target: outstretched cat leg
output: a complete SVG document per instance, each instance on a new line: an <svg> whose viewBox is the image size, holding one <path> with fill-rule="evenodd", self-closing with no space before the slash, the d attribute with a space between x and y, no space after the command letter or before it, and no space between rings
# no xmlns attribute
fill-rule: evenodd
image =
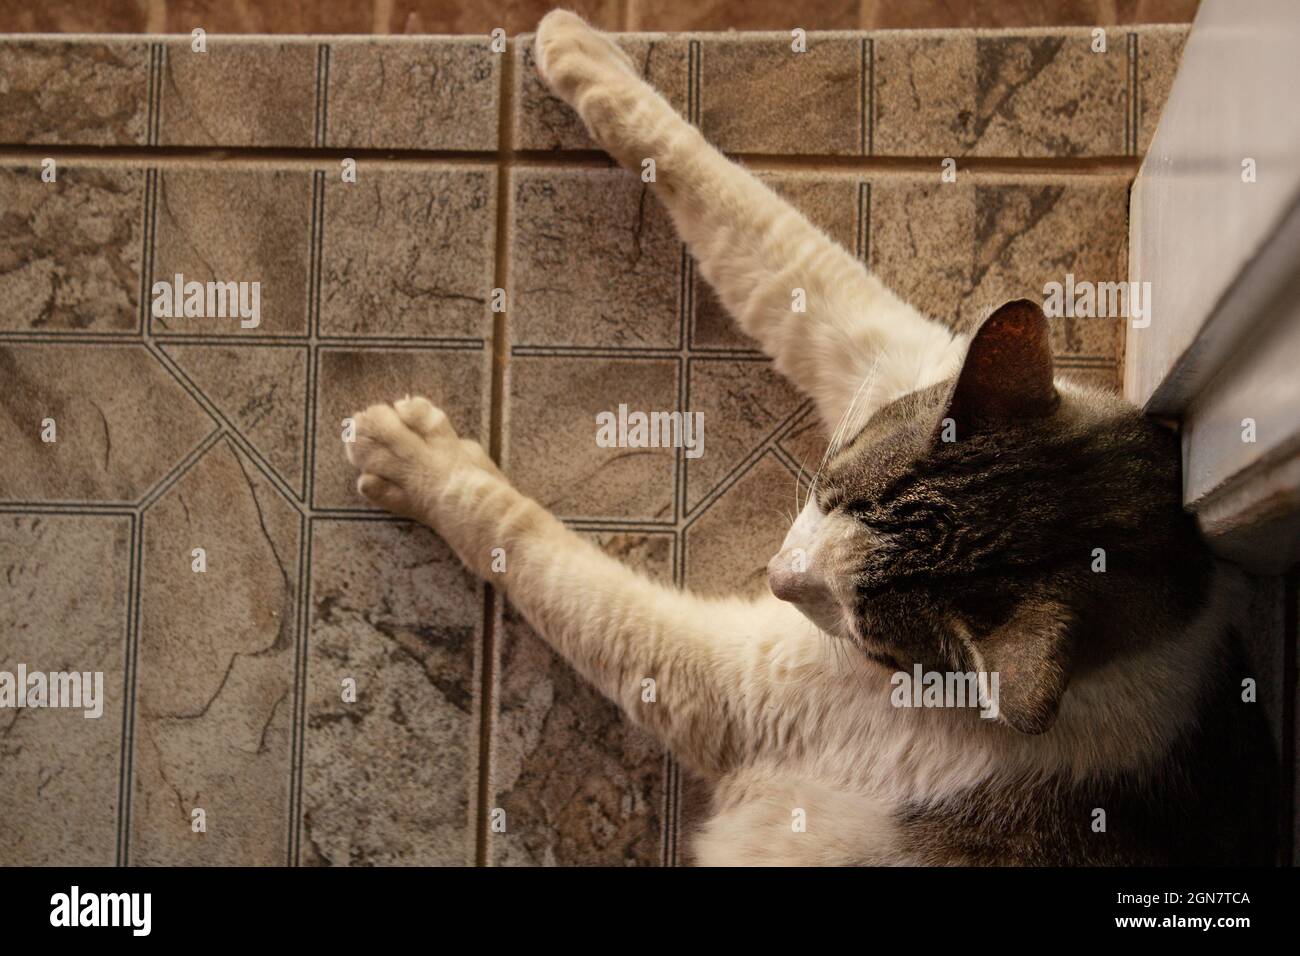
<svg viewBox="0 0 1300 956"><path fill-rule="evenodd" d="M598 143L623 165L640 173L645 159L655 160L654 188L725 307L774 360L778 370L814 399L824 422L833 430L852 403L856 422L887 401L955 373L968 342L925 317L894 295L858 261L742 167L729 161L640 77L632 63L613 41L570 13L556 10L541 20L536 39L536 62L545 82L577 111ZM807 311L794 310L801 289Z"/></svg>
<svg viewBox="0 0 1300 956"><path fill-rule="evenodd" d="M376 405L355 416L355 441L346 445L348 457L361 471L357 489L376 504L434 527L470 569L506 592L527 621L593 685L661 739L688 767L713 778L754 756L765 745L799 746L799 733L818 733L818 719L800 720L807 708L806 685L796 678L835 666L832 647L790 606L777 601L708 600L653 583L600 551L510 484L477 442L459 439L443 412L421 398L408 398L391 405Z"/></svg>

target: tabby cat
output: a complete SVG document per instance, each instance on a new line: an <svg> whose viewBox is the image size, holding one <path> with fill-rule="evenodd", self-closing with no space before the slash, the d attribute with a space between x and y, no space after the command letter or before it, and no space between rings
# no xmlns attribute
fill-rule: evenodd
<svg viewBox="0 0 1300 956"><path fill-rule="evenodd" d="M534 44L540 74L612 156L635 171L654 158L657 193L723 304L791 382L813 399L832 442L784 546L768 567L771 596L711 600L652 582L608 556L516 490L477 443L459 438L444 413L419 397L359 412L347 455L360 471L358 490L373 502L433 527L471 569L501 588L540 634L586 678L712 785L712 816L693 837L695 859L702 864L1088 864L1271 862L1273 832L1271 746L1254 705L1241 699L1245 669L1232 631L1233 573L1213 560L1181 504L1179 439L1115 397L1054 379L1046 319L1037 304L1016 300L992 312L973 335L957 335L911 308L773 192L713 148L655 92L616 44L567 11L543 19ZM907 682L926 675L980 675L979 706L921 706ZM791 311L793 289L806 290L806 312ZM653 702L642 700L644 678L657 684ZM506 553L505 571L493 570L494 548Z"/></svg>

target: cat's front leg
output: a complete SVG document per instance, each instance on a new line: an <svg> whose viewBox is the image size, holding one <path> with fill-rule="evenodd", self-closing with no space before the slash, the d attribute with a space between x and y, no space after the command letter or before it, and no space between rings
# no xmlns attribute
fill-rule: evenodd
<svg viewBox="0 0 1300 956"><path fill-rule="evenodd" d="M569 12L554 11L541 20L535 43L538 70L551 89L575 109L597 142L627 168L643 174L653 160L654 175L650 186L664 203L708 281L744 331L758 342L784 375L815 400L827 427L833 430L851 404L862 417L890 399L942 379L956 370L967 344L899 299L858 261L740 165L729 161L647 84L617 44Z"/></svg>
<svg viewBox="0 0 1300 956"><path fill-rule="evenodd" d="M515 489L476 442L459 439L444 413L422 398L406 398L391 405L376 405L355 416L355 440L345 446L350 460L360 471L358 491L383 507L434 527L470 569L503 590L532 626L594 686L655 734L689 766L705 775L719 775L753 756L754 742L789 741L805 699L803 682L773 682L773 675L830 664L828 645L791 606L771 598L764 604L708 600L653 582L615 560Z"/></svg>

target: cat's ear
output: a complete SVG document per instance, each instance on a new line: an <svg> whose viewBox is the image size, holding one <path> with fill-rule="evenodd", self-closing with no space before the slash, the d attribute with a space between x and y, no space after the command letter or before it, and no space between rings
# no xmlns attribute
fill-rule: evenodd
<svg viewBox="0 0 1300 956"><path fill-rule="evenodd" d="M1022 733L1041 734L1048 730L1054 721L1069 680L1070 667L1069 616L1065 609L1053 602L1030 599L1019 606L1006 623L982 638L971 642L980 670L989 674L990 687L996 687L996 717ZM991 682L996 673L996 685Z"/></svg>
<svg viewBox="0 0 1300 956"><path fill-rule="evenodd" d="M954 420L959 435L1021 420L1046 416L1056 408L1059 399L1053 383L1053 368L1048 322L1040 307L1032 301L1020 299L1001 306L984 321L973 338L950 400L946 417Z"/></svg>

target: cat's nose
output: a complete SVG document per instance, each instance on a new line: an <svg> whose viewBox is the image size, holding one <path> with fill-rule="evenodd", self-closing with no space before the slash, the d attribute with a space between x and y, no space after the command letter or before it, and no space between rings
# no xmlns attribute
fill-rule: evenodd
<svg viewBox="0 0 1300 956"><path fill-rule="evenodd" d="M807 570L807 556L803 549L789 548L781 551L770 560L767 570L770 590L778 599L797 604L811 595L817 587L814 578Z"/></svg>

